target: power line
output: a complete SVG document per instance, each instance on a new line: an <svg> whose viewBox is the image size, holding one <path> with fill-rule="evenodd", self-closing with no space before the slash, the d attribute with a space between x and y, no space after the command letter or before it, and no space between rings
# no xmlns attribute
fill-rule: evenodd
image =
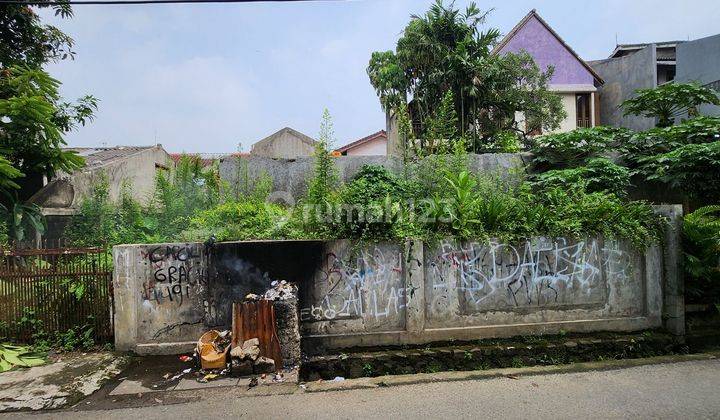
<svg viewBox="0 0 720 420"><path fill-rule="evenodd" d="M19 5L32 5L39 6L64 4L75 5L131 5L154 4L182 4L205 3L245 3L268 2L298 2L321 1L343 1L341 0L109 0L105 1L99 0L68 0L64 1L50 0L32 0L28 1L18 0L0 0L0 5L4 4Z"/></svg>

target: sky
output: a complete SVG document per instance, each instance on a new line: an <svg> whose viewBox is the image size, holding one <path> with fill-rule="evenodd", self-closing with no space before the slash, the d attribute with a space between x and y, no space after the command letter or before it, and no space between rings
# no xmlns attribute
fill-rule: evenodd
<svg viewBox="0 0 720 420"><path fill-rule="evenodd" d="M412 14L424 14L433 0L343 0L333 1L265 3L75 6L73 19L60 19L43 10L43 22L55 25L76 40L76 59L48 65L49 72L63 83L61 93L69 100L90 93L101 100L95 121L65 136L71 147L162 144L168 152L225 153L250 150L252 144L286 126L317 138L323 109L328 109L333 119L337 147L385 128L385 117L365 71L372 51L392 50ZM533 8L586 60L606 58L618 43L695 39L720 33L720 0L686 0L670 2L651 0L477 1L480 9L494 9L486 24L506 33ZM469 1L457 0L456 5L464 7Z"/></svg>

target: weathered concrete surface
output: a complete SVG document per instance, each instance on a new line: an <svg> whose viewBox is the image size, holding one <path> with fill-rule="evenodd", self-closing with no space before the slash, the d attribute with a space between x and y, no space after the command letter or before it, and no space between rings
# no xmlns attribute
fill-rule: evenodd
<svg viewBox="0 0 720 420"><path fill-rule="evenodd" d="M276 159L251 155L222 159L220 165L220 174L222 179L232 185L238 184L243 178L246 170L250 180L258 179L264 172L273 178L273 193L270 199L293 204L303 196L307 188L307 183L312 177L314 157L299 157L295 159ZM472 154L468 156L470 169L474 172L494 175L511 173L515 171L523 171L529 160L529 155L525 153L515 154ZM349 182L359 171L363 165L371 164L383 166L393 173L402 174L402 159L396 156L341 156L333 159L340 179L344 182Z"/></svg>
<svg viewBox="0 0 720 420"><path fill-rule="evenodd" d="M355 247L349 240L328 242L323 252L323 261L311 284L303 284L300 289L301 297L300 319L304 334L314 335L318 334L325 335L373 332L404 331L405 327L406 290L403 273L403 246L390 243L381 243L368 246Z"/></svg>
<svg viewBox="0 0 720 420"><path fill-rule="evenodd" d="M100 353L76 354L61 357L56 362L41 366L25 369L18 369L0 374L0 411L55 409L74 403L98 390L104 382L118 374L127 362L127 357L105 352Z"/></svg>
<svg viewBox="0 0 720 420"><path fill-rule="evenodd" d="M664 244L663 249L663 323L666 329L671 333L677 336L684 336L685 330L684 276L682 243L681 239L683 212L683 205L663 205L654 207L656 212L666 217L669 225L663 239Z"/></svg>
<svg viewBox="0 0 720 420"><path fill-rule="evenodd" d="M206 266L203 244L174 243L169 244L115 246L113 250L114 269L113 274L113 284L115 300L114 324L116 349L120 351L132 350L139 353L158 352L173 354L186 351L205 329L204 324L206 313L210 311L205 300L205 274ZM164 343L164 346L143 347L148 344Z"/></svg>
<svg viewBox="0 0 720 420"><path fill-rule="evenodd" d="M314 352L360 346L417 344L448 340L467 340L518 335L558 333L562 330L580 332L603 331L631 331L661 326L662 307L662 252L654 245L642 253L622 242L591 238L584 241L572 241L561 238L535 238L524 243L510 244L496 242L459 242L452 239L433 244L411 241L398 245L354 247L349 253L349 243L340 240L323 255L324 266L310 289L301 287L301 315L304 349Z"/></svg>
<svg viewBox="0 0 720 420"><path fill-rule="evenodd" d="M263 139L253 144L250 153L254 155L273 158L294 158L300 156L307 156L312 155L316 141L310 137L289 127L285 127Z"/></svg>
<svg viewBox="0 0 720 420"><path fill-rule="evenodd" d="M310 281L320 264L322 241L256 241L217 243L210 249L199 243L182 243L114 246L115 340L117 349L123 351L129 350L141 354L176 354L192 351L199 336L208 329L229 329L231 325L231 307L233 302L243 300L248 293L260 294L269 288L273 280L285 280L300 284Z"/></svg>
<svg viewBox="0 0 720 420"><path fill-rule="evenodd" d="M210 412L216 418L283 418L289 415L299 419L374 418L383 419L454 418L564 418L715 418L720 411L720 401L717 397L717 390L720 385L720 360L695 360L682 363L643 365L624 369L570 373L552 372L552 368L508 369L485 376L481 373L455 372L422 375L424 381L417 381L421 376L390 378L377 378L361 389L352 380L333 384L355 390L339 393L285 391L267 394L264 389L229 388L224 392L213 390L194 390L174 399L170 396L129 397L135 404L117 410L110 404L103 405L101 412L94 406L88 411L71 411L21 416L29 418L116 419L139 418L206 418Z"/></svg>
<svg viewBox="0 0 720 420"><path fill-rule="evenodd" d="M598 89L600 101L600 124L604 125L624 127L639 131L655 127L655 119L637 116L623 116L623 110L619 108L620 104L626 100L634 97L636 89L649 89L657 86L656 46L652 44L639 51L626 56L589 62L590 66L604 79L605 84Z"/></svg>
<svg viewBox="0 0 720 420"><path fill-rule="evenodd" d="M704 85L711 85L715 90L720 90L720 34L711 36L678 44L676 48L676 59L677 63L675 80L680 83L694 82ZM720 106L706 104L699 107L699 112L703 115L711 115L716 116L720 115Z"/></svg>
<svg viewBox="0 0 720 420"><path fill-rule="evenodd" d="M158 145L153 147L133 148L138 150L134 153L129 153L123 157L104 162L95 163L70 174L60 172L44 187L29 200L49 212L54 209L78 208L84 199L90 195L94 184L99 181L101 176L106 176L108 180L109 192L109 198L113 201L120 199L123 183L128 183L130 194L138 201L145 204L151 199L155 186L155 176L158 166L169 168L175 165L166 151ZM124 149L118 149L119 153Z"/></svg>

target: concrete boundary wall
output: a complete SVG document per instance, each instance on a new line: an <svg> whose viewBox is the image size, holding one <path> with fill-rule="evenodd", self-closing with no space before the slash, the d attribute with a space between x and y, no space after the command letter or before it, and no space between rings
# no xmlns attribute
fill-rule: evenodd
<svg viewBox="0 0 720 420"><path fill-rule="evenodd" d="M314 157L299 157L295 159L285 159L254 156L243 156L222 159L220 165L220 177L234 187L243 184L246 176L251 181L257 179L264 173L272 177L273 182L271 199L288 203L294 203L305 194L308 180L312 177ZM500 175L511 173L515 171L523 172L531 160L531 155L527 153L498 153L494 154L468 154L468 164L471 171L477 174ZM341 181L348 183L364 165L379 165L398 175L402 174L403 163L401 158L394 156L341 156L332 159Z"/></svg>
<svg viewBox="0 0 720 420"><path fill-rule="evenodd" d="M537 237L514 245L497 241L460 241L451 238L433 243L410 240L400 243L359 244L348 240L326 241L268 241L217 243L211 250L199 243L177 244L125 245L114 247L115 338L117 350L147 354L171 354L190 350L201 333L210 328L227 328L230 321L227 310L233 300L240 300L247 292L261 293L273 279L293 281L299 285L301 333L305 352L313 353L358 346L399 345L561 332L631 331L666 326L677 335L684 320L677 243L678 230L668 230L667 247L657 245L640 252L624 242L595 238L580 240ZM663 212L677 223L678 209L670 205Z"/></svg>
<svg viewBox="0 0 720 420"><path fill-rule="evenodd" d="M596 331L629 331L660 327L662 323L663 291L663 252L657 245L641 253L625 243L594 238L577 242L564 239L535 238L520 244L447 240L434 245L411 240L402 245L380 244L351 251L341 242L333 244L311 287L302 288L301 311L303 346L308 353L359 346L418 344L440 341L463 340L531 334L548 334L563 331L587 332Z"/></svg>

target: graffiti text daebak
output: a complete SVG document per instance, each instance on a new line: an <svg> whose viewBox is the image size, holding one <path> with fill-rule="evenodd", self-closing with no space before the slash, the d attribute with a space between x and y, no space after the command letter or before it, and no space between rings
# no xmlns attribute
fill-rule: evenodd
<svg viewBox="0 0 720 420"><path fill-rule="evenodd" d="M519 307L592 304L604 301L607 289L605 280L608 276L622 282L632 277L632 262L628 254L621 251L617 242L607 241L603 243L597 240L573 242L560 238L554 241L539 239L527 242L517 247L499 242L461 244L450 242L443 242L429 262L431 293L436 296L454 290L460 293L466 306L472 310L493 309L506 306Z"/></svg>

